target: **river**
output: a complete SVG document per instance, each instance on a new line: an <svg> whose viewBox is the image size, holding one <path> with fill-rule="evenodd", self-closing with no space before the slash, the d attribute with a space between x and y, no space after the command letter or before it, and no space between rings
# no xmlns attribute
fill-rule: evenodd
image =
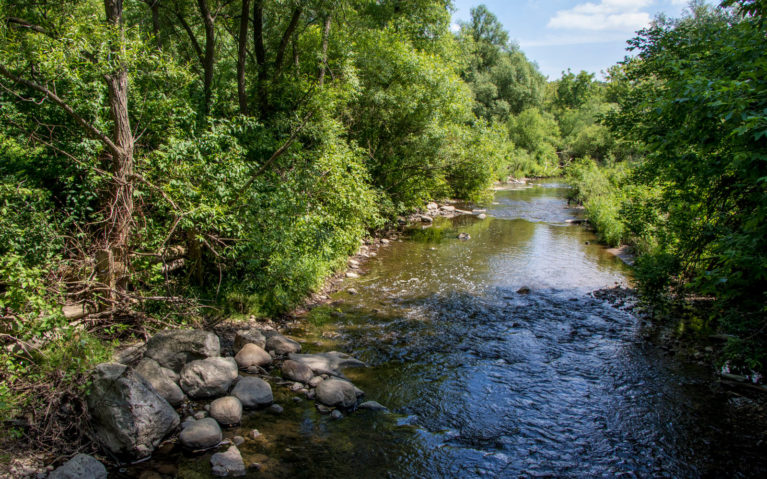
<svg viewBox="0 0 767 479"><path fill-rule="evenodd" d="M501 190L487 207L487 220L465 215L450 219L438 218L430 228L415 228L365 263L360 279L347 279L330 304L313 309L290 334L303 339L307 351L341 350L367 362L370 367L345 371L368 398L389 407L390 413L357 411L337 421L319 413L310 400L295 401L285 387L274 387L276 401L286 409L279 416L260 411L245 417L242 428L228 433L244 434L255 427L264 435L239 447L247 463L258 462L262 466L252 477L363 478L578 477L683 477L748 476L755 470L764 471L764 458L756 470L744 444L748 435L732 433L726 414L728 395L712 393L710 368L678 361L641 337L642 322L627 310L598 299L591 291L629 282L627 267L603 248L590 231L569 222L580 213L566 207L565 185L541 183L529 187ZM208 477L209 455L180 458L178 477ZM458 240L458 233L469 233L470 240Z"/></svg>

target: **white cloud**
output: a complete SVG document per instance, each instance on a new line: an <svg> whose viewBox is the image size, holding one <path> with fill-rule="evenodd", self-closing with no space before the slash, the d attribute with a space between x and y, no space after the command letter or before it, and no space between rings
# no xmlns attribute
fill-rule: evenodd
<svg viewBox="0 0 767 479"><path fill-rule="evenodd" d="M654 0L602 0L598 3L587 2L579 4L571 9L557 11L547 24L549 28L557 29L603 31L633 31L647 26L651 20L651 15L642 9L652 4Z"/></svg>

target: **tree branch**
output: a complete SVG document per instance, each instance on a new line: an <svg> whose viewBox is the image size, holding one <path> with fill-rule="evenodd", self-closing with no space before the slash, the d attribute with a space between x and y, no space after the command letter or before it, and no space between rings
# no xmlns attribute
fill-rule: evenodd
<svg viewBox="0 0 767 479"><path fill-rule="evenodd" d="M43 94L59 106L66 112L82 127L92 136L100 141L115 155L121 155L122 151L111 139L92 124L76 113L70 105L47 88L39 84L19 77L10 72L4 65L0 64L0 74L13 81Z"/></svg>
<svg viewBox="0 0 767 479"><path fill-rule="evenodd" d="M47 35L50 35L49 31L43 27L31 23L23 19L15 17L7 17L6 20L8 23L14 25L18 28L23 28Z"/></svg>
<svg viewBox="0 0 767 479"><path fill-rule="evenodd" d="M204 65L204 58L202 49L197 40L190 26L179 12L174 10L175 15L188 35L191 41L193 47L198 57L199 62Z"/></svg>

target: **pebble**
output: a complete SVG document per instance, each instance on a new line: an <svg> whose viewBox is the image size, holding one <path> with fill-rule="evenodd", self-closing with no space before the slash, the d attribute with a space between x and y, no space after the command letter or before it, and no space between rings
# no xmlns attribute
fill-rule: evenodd
<svg viewBox="0 0 767 479"><path fill-rule="evenodd" d="M275 414L279 414L283 413L284 409L281 405L277 404L273 404L267 408L268 411Z"/></svg>
<svg viewBox="0 0 767 479"><path fill-rule="evenodd" d="M253 439L257 439L263 435L256 429L254 429L250 431L249 436Z"/></svg>
<svg viewBox="0 0 767 479"><path fill-rule="evenodd" d="M318 403L316 406L317 410L322 414L327 414L331 413L332 410L333 409L322 404Z"/></svg>
<svg viewBox="0 0 767 479"><path fill-rule="evenodd" d="M331 417L332 418L337 420L343 418L343 414L337 409L336 409L332 411L330 415Z"/></svg>
<svg viewBox="0 0 767 479"><path fill-rule="evenodd" d="M245 441L245 439L241 436L237 435L239 436L234 436L232 439L232 443L236 446L238 446L244 443Z"/></svg>

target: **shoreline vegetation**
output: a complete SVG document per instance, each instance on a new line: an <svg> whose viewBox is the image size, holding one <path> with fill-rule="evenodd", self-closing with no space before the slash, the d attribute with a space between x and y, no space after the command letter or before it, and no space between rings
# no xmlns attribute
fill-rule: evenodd
<svg viewBox="0 0 767 479"><path fill-rule="evenodd" d="M57 464L77 452L98 452L86 398L93 387L92 370L125 344L145 341L164 330L213 327L254 318L280 318L327 296L327 284L361 266L360 244L370 253L394 232L400 218L422 221L424 205L450 198L472 203L486 200L495 182L517 178L563 176L573 188L569 201L583 206L601 241L612 248L628 244L636 255L635 274L644 310L655 323L681 332L678 337L717 341L724 351L716 361L728 379L760 387L767 364L767 167L767 87L763 45L766 11L760 1L724 0L719 7L693 3L684 19L659 19L628 42L634 57L609 69L602 80L587 72L567 72L549 82L511 40L494 15L481 5L457 32L451 32L449 0L358 2L280 2L271 0L144 2L73 0L66 2L6 2L0 8L0 419L7 433L1 441L0 472L29 451Z"/></svg>

